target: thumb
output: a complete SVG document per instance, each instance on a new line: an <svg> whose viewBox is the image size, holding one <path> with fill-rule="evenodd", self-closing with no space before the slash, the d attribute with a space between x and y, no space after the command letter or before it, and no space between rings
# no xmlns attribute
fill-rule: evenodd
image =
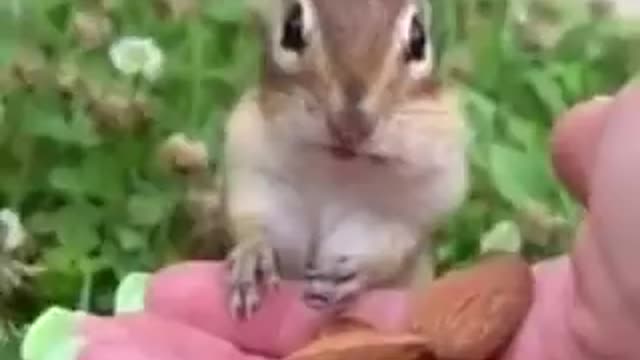
<svg viewBox="0 0 640 360"><path fill-rule="evenodd" d="M552 161L556 173L576 199L586 206L589 193L589 184L593 167L603 128L606 121L604 114L610 106L612 99L607 97L599 97L578 105L573 108L558 120L553 130L551 143Z"/></svg>
<svg viewBox="0 0 640 360"><path fill-rule="evenodd" d="M409 290L401 289L380 289L378 290L373 290L363 295L346 313L344 317L351 320L368 325L380 331L389 332L402 332L409 329L411 318L411 296Z"/></svg>

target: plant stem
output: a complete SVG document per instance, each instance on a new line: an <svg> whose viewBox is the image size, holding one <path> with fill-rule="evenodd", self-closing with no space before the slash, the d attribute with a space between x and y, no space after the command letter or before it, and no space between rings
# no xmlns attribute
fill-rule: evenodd
<svg viewBox="0 0 640 360"><path fill-rule="evenodd" d="M192 101L190 109L190 119L189 123L192 128L195 129L199 128L198 123L198 110L200 109L201 101L201 83L203 72L203 51L202 30L199 21L194 21L189 27L190 48L191 70L191 87Z"/></svg>
<svg viewBox="0 0 640 360"><path fill-rule="evenodd" d="M83 264L82 269L83 280L82 283L82 288L80 292L80 296L78 304L78 309L86 312L90 311L91 305L91 295L93 287L93 271L85 264Z"/></svg>

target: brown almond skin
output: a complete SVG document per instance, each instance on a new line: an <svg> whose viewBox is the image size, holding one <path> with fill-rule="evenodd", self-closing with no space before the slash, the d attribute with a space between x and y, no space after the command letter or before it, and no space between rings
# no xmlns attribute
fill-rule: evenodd
<svg viewBox="0 0 640 360"><path fill-rule="evenodd" d="M436 281L418 298L414 308L414 331L422 337L430 351L439 359L474 360L487 360L506 345L517 331L532 302L533 280L529 264L516 255L494 255L467 269L452 271Z"/></svg>
<svg viewBox="0 0 640 360"><path fill-rule="evenodd" d="M526 315L532 300L532 278L529 265L517 255L495 255L467 269L453 271L436 280L424 293L418 295L414 304L413 334L385 334L377 332L366 324L346 319L341 319L324 330L316 341L284 360L488 360L506 345L515 333Z"/></svg>
<svg viewBox="0 0 640 360"><path fill-rule="evenodd" d="M333 332L321 337L312 344L289 356L284 360L432 360L421 337L411 334L385 334L369 329L348 326L348 330Z"/></svg>
<svg viewBox="0 0 640 360"><path fill-rule="evenodd" d="M352 331L372 331L373 327L365 322L350 318L343 317L339 317L334 321L321 330L319 336L320 338L333 336Z"/></svg>

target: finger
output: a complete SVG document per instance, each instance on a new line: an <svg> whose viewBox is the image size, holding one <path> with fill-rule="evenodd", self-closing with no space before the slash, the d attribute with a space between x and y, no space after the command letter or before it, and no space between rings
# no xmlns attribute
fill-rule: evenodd
<svg viewBox="0 0 640 360"><path fill-rule="evenodd" d="M411 300L411 295L409 291L405 290L386 289L384 290L376 290L370 291L358 298L356 302L344 315L347 319L366 324L380 331L391 332L405 331L410 328L411 312L410 308Z"/></svg>
<svg viewBox="0 0 640 360"><path fill-rule="evenodd" d="M640 253L640 240L638 240L638 228L640 221L640 87L632 87L627 89L616 99L607 115L609 119L604 129L593 172L592 188L590 198L590 226L595 238L594 242L609 275L618 287L617 296L625 301L637 318L640 314L640 280L635 274L637 270L637 258Z"/></svg>
<svg viewBox="0 0 640 360"><path fill-rule="evenodd" d="M151 314L139 313L109 317L92 316L83 312L76 312L61 308L54 307L41 314L30 326L22 344L21 358L30 359L44 359L93 360L114 359L120 357L126 360L201 360L214 358L244 360L257 359L248 356L230 343L192 327Z"/></svg>
<svg viewBox="0 0 640 360"><path fill-rule="evenodd" d="M82 323L81 332L85 335L87 345L81 354L80 359L86 360L115 358L116 355L122 355L126 359L143 359L147 360L164 359L171 360L175 359L196 360L216 358L225 359L245 359L244 354L229 342L207 334L201 331L164 318L147 314L130 315L113 317L89 317Z"/></svg>
<svg viewBox="0 0 640 360"><path fill-rule="evenodd" d="M637 228L640 221L640 202L636 195L640 188L640 161L640 143L637 138L640 133L640 88L628 88L612 100L601 116L607 120L602 126L597 149L590 160L587 188L589 187L588 201L589 209L585 220L576 236L576 245L571 255L560 269L554 268L550 260L538 266L546 275L536 277L536 298L529 320L525 323L522 340L514 345L515 356L533 349L536 335L530 335L532 328L537 333L554 331L560 325L566 327L545 347L559 358L596 358L606 354L615 357L620 353L629 358L639 358L640 354L636 341L640 334L637 320L640 315L640 282L635 274L637 267L637 255L640 251L640 243L637 236ZM569 324L558 324L557 318L571 319ZM567 292L568 296L562 297L559 303L557 294L562 291ZM575 353L567 354L567 349L573 349Z"/></svg>
<svg viewBox="0 0 640 360"><path fill-rule="evenodd" d="M142 349L137 345L133 345L126 341L122 342L98 343L86 345L86 347L79 356L77 360L110 360L114 359L135 360L178 360L183 358L177 358L169 352L164 353L160 353L153 347L147 350Z"/></svg>
<svg viewBox="0 0 640 360"><path fill-rule="evenodd" d="M605 97L599 97L576 106L559 119L553 130L551 144L552 162L558 176L565 184L570 192L577 200L586 205L588 195L589 181L594 164L596 154L603 127L606 121L605 114L611 103L611 98Z"/></svg>
<svg viewBox="0 0 640 360"><path fill-rule="evenodd" d="M232 319L228 304L229 288L225 280L229 274L223 263L211 262L189 262L166 268L153 276L148 286L145 310L194 327L227 340L241 347L263 353L272 354L276 357L283 356L309 342L315 335L331 318L327 315L308 308L301 301L301 284L293 282L283 282L279 292L275 292L264 298L259 311L253 315L249 321L237 322Z"/></svg>

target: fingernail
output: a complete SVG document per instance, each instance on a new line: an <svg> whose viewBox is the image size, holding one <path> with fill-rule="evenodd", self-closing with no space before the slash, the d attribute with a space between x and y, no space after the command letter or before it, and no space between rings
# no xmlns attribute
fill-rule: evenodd
<svg viewBox="0 0 640 360"><path fill-rule="evenodd" d="M627 81L624 85L622 85L618 92L616 98L624 97L626 94L639 92L637 91L640 90L640 75L636 75L638 76L633 77Z"/></svg>
<svg viewBox="0 0 640 360"><path fill-rule="evenodd" d="M592 102L605 103L610 102L613 98L612 96L608 95L595 95L591 100Z"/></svg>
<svg viewBox="0 0 640 360"><path fill-rule="evenodd" d="M146 292L152 275L145 273L132 273L122 280L117 289L115 299L115 307L114 312L117 314L129 313L134 312L139 312L144 310Z"/></svg>
<svg viewBox="0 0 640 360"><path fill-rule="evenodd" d="M74 312L57 307L53 307L38 317L29 329L21 345L21 355L24 360L76 360L81 350L84 346L84 341L78 334L76 330L84 314L80 312Z"/></svg>

